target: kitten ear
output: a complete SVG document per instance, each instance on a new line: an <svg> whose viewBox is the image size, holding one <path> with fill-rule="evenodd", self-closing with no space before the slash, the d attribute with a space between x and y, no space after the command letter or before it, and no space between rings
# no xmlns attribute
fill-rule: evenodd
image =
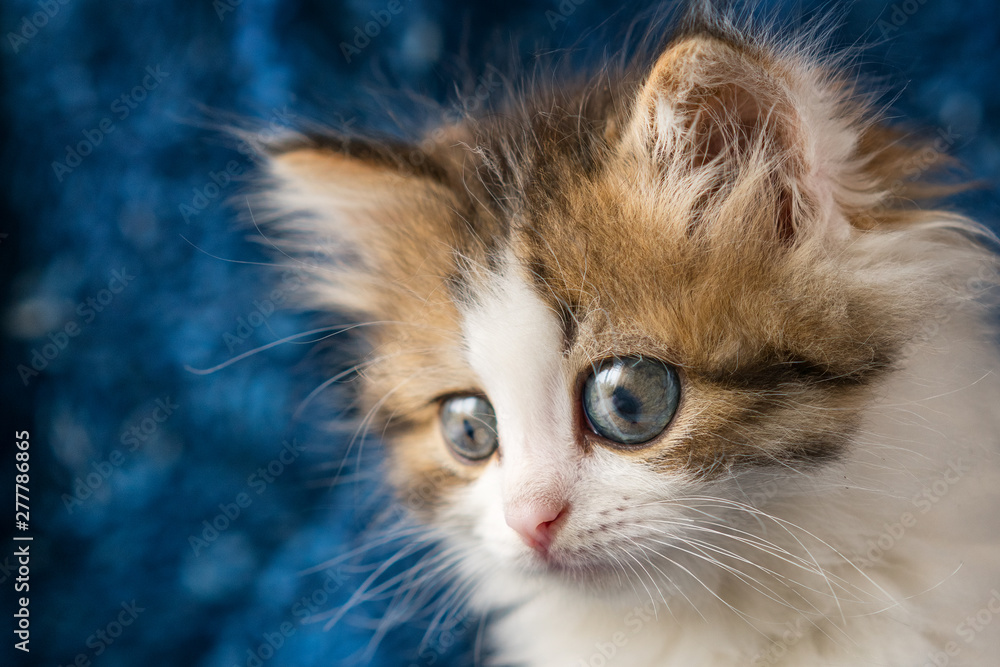
<svg viewBox="0 0 1000 667"><path fill-rule="evenodd" d="M303 269L313 274L314 307L384 314L386 300L398 299L391 294L410 290L416 297L439 286L440 281L421 280L420 276L445 275L452 256L450 240L456 229L454 197L442 171L416 152L400 146L349 141L325 141L312 139L272 151L269 167L272 183L266 202L282 249L301 262Z"/></svg>
<svg viewBox="0 0 1000 667"><path fill-rule="evenodd" d="M638 95L627 133L631 146L646 157L668 187L671 178L696 173L707 196L756 194L758 207L764 204L770 217L766 232L789 244L808 234L846 235L850 228L842 219L834 225L830 210L820 210L832 202L832 168L838 160L846 162L856 137L836 122L837 109L830 107L814 72L805 71L799 63L766 53L755 47L730 42L718 37L695 35L675 43L659 57ZM821 145L828 151L823 160L815 159ZM729 216L730 222L742 216Z"/></svg>

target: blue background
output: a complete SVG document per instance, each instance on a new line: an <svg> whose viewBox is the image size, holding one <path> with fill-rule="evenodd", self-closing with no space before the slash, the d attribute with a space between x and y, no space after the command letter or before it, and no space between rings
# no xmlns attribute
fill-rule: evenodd
<svg viewBox="0 0 1000 667"><path fill-rule="evenodd" d="M7 490L13 480L12 430L31 432L31 658L14 652L6 630L0 651L20 664L65 665L81 656L97 665L249 665L254 652L268 665L470 665L482 619L447 618L428 634L429 617L400 626L378 641L373 657L363 654L386 603L362 604L332 630L302 622L303 595L322 613L345 603L375 565L398 550L389 544L328 572L301 573L364 543L361 530L389 505L370 472L380 453L374 440L337 476L350 437L325 425L346 407L335 392L325 392L293 418L306 396L349 357L344 345L281 344L206 376L184 368L206 368L314 325L308 315L267 306L274 289L291 298L293 287L259 265L270 257L241 223L243 182L226 182L223 171L252 173L255 156L238 152L216 127L239 117L263 133L317 119L357 129L392 129L383 105L418 117L421 96L449 104L456 79L467 88L495 62L503 70L509 53L531 54L538 46L618 46L616 38L640 8L609 0L585 0L553 27L558 2L410 0L349 63L340 46L390 3L255 0L98 2L94 0L7 0L0 6L2 107L0 246L3 415L1 482ZM862 69L897 93L894 111L930 129L950 129L971 175L996 184L1000 171L999 5L986 2L863 2L847 7L835 43L867 43ZM1000 207L990 184L958 204L992 226ZM5 619L13 608L12 541L6 540L0 551L0 578ZM109 646L96 638L132 600L142 610ZM259 474L292 439L303 450L262 488ZM69 171L52 167L82 141L94 146ZM780 16L807 17L819 3L786 3ZM295 630L274 652L259 648L285 624ZM37 375L20 375L36 353L53 357ZM134 276L119 292L105 292L116 270ZM151 420L159 400L176 406L161 424ZM250 499L237 518L220 520L222 508ZM225 525L213 538L202 521Z"/></svg>

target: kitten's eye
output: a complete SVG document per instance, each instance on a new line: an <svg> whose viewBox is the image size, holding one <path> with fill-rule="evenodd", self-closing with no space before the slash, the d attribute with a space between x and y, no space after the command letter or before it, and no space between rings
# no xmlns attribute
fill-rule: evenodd
<svg viewBox="0 0 1000 667"><path fill-rule="evenodd" d="M647 442L661 433L673 417L679 404L680 384L676 370L663 362L636 357L606 359L586 381L583 393L583 405L591 427L597 434L620 444L635 445Z"/></svg>
<svg viewBox="0 0 1000 667"><path fill-rule="evenodd" d="M481 461L491 456L498 446L497 425L495 413L489 401L479 396L459 396L446 399L442 405L440 415L443 434L450 447L462 458L473 461Z"/></svg>

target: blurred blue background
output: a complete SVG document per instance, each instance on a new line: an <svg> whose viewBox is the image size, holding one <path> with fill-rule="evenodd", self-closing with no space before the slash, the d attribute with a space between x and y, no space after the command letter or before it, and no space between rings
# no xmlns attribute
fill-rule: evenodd
<svg viewBox="0 0 1000 667"><path fill-rule="evenodd" d="M622 6L617 0L398 1L235 0L99 2L95 0L6 0L0 7L2 46L0 253L4 442L0 476L5 489L12 485L13 430L31 431L31 654L15 653L8 633L0 650L2 664L193 665L206 667L367 664L392 666L472 665L482 618L452 618L428 634L429 617L393 629L364 654L386 603L363 604L329 631L305 617L342 606L370 572L356 563L301 574L364 543L360 532L388 502L370 473L349 469L337 474L349 437L325 425L346 406L328 391L293 418L306 396L349 357L343 345L280 344L206 376L192 373L313 326L310 317L283 308L296 286L258 265L270 257L240 223L242 178L254 171L256 155L241 151L212 127L221 112L252 121L255 132L268 133L316 119L355 129L391 127L379 105L396 103L387 91L402 88L448 105L455 80L468 84L514 52L527 56L540 46L618 47L616 38L648 3ZM1000 4L909 0L895 3L861 2L846 6L837 44L867 43L862 69L899 94L892 108L902 116L954 137L954 151L989 188L963 196L959 205L996 229L1000 167ZM14 597L13 542L7 539L0 549L0 579L6 619ZM780 4L781 16L807 16L827 3ZM357 35L380 16L385 23L367 43ZM396 552L390 545L364 556L375 564ZM400 102L403 115L420 107L412 95ZM370 463L378 460L378 444L365 444Z"/></svg>

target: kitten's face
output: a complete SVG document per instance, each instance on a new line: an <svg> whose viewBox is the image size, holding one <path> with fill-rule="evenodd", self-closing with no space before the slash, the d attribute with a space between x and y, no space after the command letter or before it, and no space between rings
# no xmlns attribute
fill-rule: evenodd
<svg viewBox="0 0 1000 667"><path fill-rule="evenodd" d="M426 143L417 163L405 163L398 148L367 144L293 147L275 159L277 212L308 209L319 222L287 226L290 246L309 247L311 234L335 235L354 255L344 267L321 267L314 304L358 312L379 324L369 330L374 353L364 372L366 402L387 438L393 476L403 498L466 551L465 567L484 574L500 571L603 590L634 590L644 580L667 584L704 576L705 549L717 549L722 528L761 523L749 501L764 480L795 488L850 453L853 434L873 386L891 367L918 308L898 282L871 264L872 228L891 218L889 207L876 208L900 155L834 97L839 85L805 66L712 38L694 37L671 46L639 85L544 96L503 120L487 119L450 128L444 141Z"/></svg>
<svg viewBox="0 0 1000 667"><path fill-rule="evenodd" d="M613 170L566 197L585 206L546 211L546 218L512 235L494 269L468 271L453 303L457 325L449 349L437 352L461 367L451 385L434 388L425 398L433 406L443 401L445 412L428 411L426 427L401 441L394 452L404 460L402 480L412 480L414 471L448 471L436 479L435 521L480 554L472 562L488 571L500 568L620 589L621 576L683 579L693 539L712 543L710 522L740 511L708 497L748 503L756 484L776 476L794 478L835 462L847 446L871 384L885 368L896 341L884 329L886 311L873 311L871 288L851 283L818 245L779 253L741 239L701 239L670 219L671 212L636 205L636 196ZM616 206L626 197L634 204L626 215ZM489 404L468 402L477 395Z"/></svg>

